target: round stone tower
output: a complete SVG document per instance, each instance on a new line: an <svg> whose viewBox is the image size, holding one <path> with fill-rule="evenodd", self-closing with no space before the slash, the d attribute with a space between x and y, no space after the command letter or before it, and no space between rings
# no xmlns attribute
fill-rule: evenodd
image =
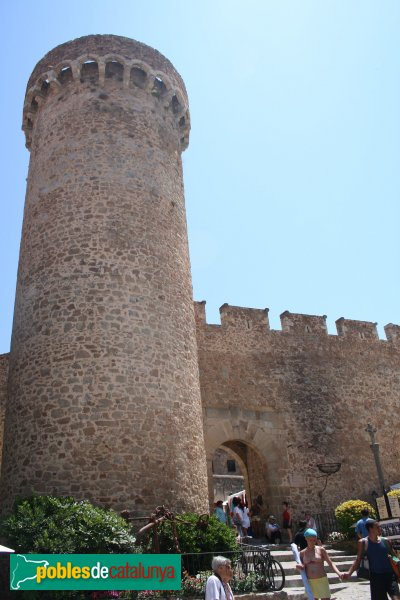
<svg viewBox="0 0 400 600"><path fill-rule="evenodd" d="M28 83L24 107L23 128L31 155L23 226L10 360L9 397L6 415L2 478L2 508L7 511L15 497L31 493L69 495L145 515L161 503L176 510L207 511L208 501L203 430L182 172L181 153L187 146L190 127L186 86L170 62L156 50L130 39L111 35L93 35L74 40L52 50L37 64Z"/></svg>

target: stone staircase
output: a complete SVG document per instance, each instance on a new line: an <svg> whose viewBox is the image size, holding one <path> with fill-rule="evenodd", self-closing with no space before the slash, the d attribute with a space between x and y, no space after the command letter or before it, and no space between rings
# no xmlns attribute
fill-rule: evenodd
<svg viewBox="0 0 400 600"><path fill-rule="evenodd" d="M285 590L290 600L303 600L304 596L304 589L299 572L296 570L292 552L289 546L279 545L281 546L270 546L272 556L281 563L285 573ZM343 551L330 549L326 546L329 555L340 571L343 572L348 570L356 557L349 555ZM325 570L326 570L330 586L332 592L336 592L344 588L346 584L340 581L339 577L335 574L329 566L325 563Z"/></svg>

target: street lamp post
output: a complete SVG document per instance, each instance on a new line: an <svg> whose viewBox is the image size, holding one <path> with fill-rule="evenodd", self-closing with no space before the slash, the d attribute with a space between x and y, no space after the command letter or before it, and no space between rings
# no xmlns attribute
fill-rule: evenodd
<svg viewBox="0 0 400 600"><path fill-rule="evenodd" d="M371 442L370 447L373 453L379 480L383 495L384 496L389 518L392 518L391 510L389 502L386 491L386 487L381 463L380 459L379 446L375 439L375 435L378 430L371 425L372 424L368 424L365 430L370 436Z"/></svg>

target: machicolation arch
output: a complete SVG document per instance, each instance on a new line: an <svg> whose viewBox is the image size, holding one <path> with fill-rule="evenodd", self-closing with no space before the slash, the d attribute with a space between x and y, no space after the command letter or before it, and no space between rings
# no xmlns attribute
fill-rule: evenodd
<svg viewBox="0 0 400 600"><path fill-rule="evenodd" d="M29 149L32 141L32 132L37 111L40 103L45 101L47 95L53 90L53 94L59 92L70 83L97 84L104 88L108 79L119 82L123 88L133 90L137 88L148 91L148 93L159 101L166 110L170 109L177 120L177 126L180 132L181 150L187 148L190 129L190 119L187 102L182 96L180 92L173 84L167 74L160 71L154 71L149 64L134 59L128 60L119 54L108 54L101 56L93 54L84 54L72 61L64 61L50 68L39 76L36 82L28 89L24 106L23 127L26 137L26 144Z"/></svg>

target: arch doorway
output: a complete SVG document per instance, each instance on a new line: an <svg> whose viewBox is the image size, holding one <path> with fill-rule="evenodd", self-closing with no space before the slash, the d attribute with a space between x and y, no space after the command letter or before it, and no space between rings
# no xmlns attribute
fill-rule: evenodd
<svg viewBox="0 0 400 600"><path fill-rule="evenodd" d="M280 520L282 509L282 501L287 499L290 494L289 480L288 475L290 471L285 438L285 432L282 427L269 427L270 416L268 421L255 413L253 419L251 411L235 411L224 409L205 409L204 428L207 464L210 507L211 511L215 500L226 500L219 495L215 498L217 488L214 474L218 474L216 468L215 473L213 467L217 465L217 457L222 455L225 461L234 460L237 474L244 478L236 481L241 484L236 491L246 490L247 500L250 506L258 498L262 497L262 510L264 519L269 514L273 514Z"/></svg>
<svg viewBox="0 0 400 600"><path fill-rule="evenodd" d="M214 451L212 462L212 484L213 488L212 495L213 503L218 500L229 501L229 511L234 510L231 504L232 496L244 498L243 491L249 508L253 514L251 536L259 538L264 538L265 524L266 518L270 512L268 503L263 500L268 492L268 487L265 478L267 467L260 453L247 444L239 440L227 441Z"/></svg>

